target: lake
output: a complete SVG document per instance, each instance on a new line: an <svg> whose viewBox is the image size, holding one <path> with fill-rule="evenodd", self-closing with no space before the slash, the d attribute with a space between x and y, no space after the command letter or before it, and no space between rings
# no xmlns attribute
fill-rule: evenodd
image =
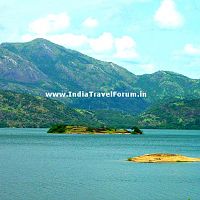
<svg viewBox="0 0 200 200"><path fill-rule="evenodd" d="M184 130L144 130L144 135L54 135L46 133L47 129L0 129L0 200L189 200L200 200L200 163L174 163L162 164L156 163L152 164L134 163L125 161L127 158L148 153L154 153L158 152L165 153L177 153L193 157L200 157L200 131Z"/></svg>

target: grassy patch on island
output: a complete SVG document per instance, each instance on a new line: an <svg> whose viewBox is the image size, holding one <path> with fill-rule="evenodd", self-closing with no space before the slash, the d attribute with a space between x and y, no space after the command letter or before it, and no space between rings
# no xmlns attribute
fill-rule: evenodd
<svg viewBox="0 0 200 200"><path fill-rule="evenodd" d="M76 134L74 133L79 134L95 134L99 133L100 134L130 134L131 132L125 129L119 129L103 127L101 128L88 127L84 126L64 125L53 125L48 131L48 133L57 133Z"/></svg>

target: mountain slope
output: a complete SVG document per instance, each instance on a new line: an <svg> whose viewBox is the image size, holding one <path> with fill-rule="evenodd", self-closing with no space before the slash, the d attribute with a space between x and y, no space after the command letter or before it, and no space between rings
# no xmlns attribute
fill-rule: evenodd
<svg viewBox="0 0 200 200"><path fill-rule="evenodd" d="M62 123L69 124L82 124L99 126L102 125L95 117L94 114L86 112L81 112L70 108L60 102L38 96L34 96L26 94L22 94L9 91L0 90L0 127L48 127L54 124L58 124Z"/></svg>
<svg viewBox="0 0 200 200"><path fill-rule="evenodd" d="M112 63L100 61L80 53L76 51L71 50L50 42L44 39L36 39L32 41L25 43L5 43L1 44L1 47L15 54L20 56L25 59L37 66L40 71L47 75L50 79L59 83L62 89L79 90L83 89L92 90L106 90L108 85L108 89L117 89L119 86L121 90L122 86L129 90L133 81L136 76L129 72L123 68ZM120 80L121 83L115 83Z"/></svg>
<svg viewBox="0 0 200 200"><path fill-rule="evenodd" d="M26 82L24 83L29 82L31 83L39 81L43 79L45 80L47 78L35 65L19 56L5 49L0 47L0 61L1 59L0 66L0 70L1 78L9 81Z"/></svg>
<svg viewBox="0 0 200 200"><path fill-rule="evenodd" d="M84 109L111 109L133 113L140 113L155 103L164 101L169 98L177 98L181 99L188 98L200 98L200 80L195 80L173 72L160 71L152 74L137 76L123 68L113 63L100 61L75 51L60 46L44 39L37 39L26 43L2 43L0 46L1 57L0 58L0 84L1 88L21 92L27 92L36 95L44 96L45 92L78 91L82 90L87 91L112 91L132 92L143 91L147 92L147 99L141 98L106 98L102 99L94 98L86 99L88 98L60 99L60 100L70 104L72 107Z"/></svg>
<svg viewBox="0 0 200 200"><path fill-rule="evenodd" d="M195 99L193 100L181 100L164 104L155 105L147 111L142 114L138 117L137 118L135 122L138 126L148 128L160 128L181 129L200 129L200 99Z"/></svg>

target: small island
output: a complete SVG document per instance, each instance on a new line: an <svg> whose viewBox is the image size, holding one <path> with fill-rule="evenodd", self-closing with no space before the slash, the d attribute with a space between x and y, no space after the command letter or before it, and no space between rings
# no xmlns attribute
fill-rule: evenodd
<svg viewBox="0 0 200 200"><path fill-rule="evenodd" d="M195 158L187 157L182 155L176 154L160 153L156 153L154 154L146 154L144 155L131 158L128 158L128 161L136 162L141 163L159 163L176 162L200 162L200 158Z"/></svg>
<svg viewBox="0 0 200 200"><path fill-rule="evenodd" d="M136 132L134 128L134 131L130 131L126 129L119 129L104 127L98 128L82 126L66 125L53 125L48 131L48 133L63 134L142 134L137 132Z"/></svg>

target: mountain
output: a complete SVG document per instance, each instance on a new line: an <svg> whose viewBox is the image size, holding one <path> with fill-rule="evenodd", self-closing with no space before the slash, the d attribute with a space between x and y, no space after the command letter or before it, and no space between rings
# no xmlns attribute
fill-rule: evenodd
<svg viewBox="0 0 200 200"><path fill-rule="evenodd" d="M136 118L135 122L138 126L148 128L158 128L179 129L200 129L200 99L195 99L191 100L182 100L170 102L163 104L159 104L154 106Z"/></svg>
<svg viewBox="0 0 200 200"><path fill-rule="evenodd" d="M6 74L0 74L0 85L4 89L14 90L20 92L28 92L37 95L44 95L47 91L52 92L59 91L78 91L82 90L87 91L102 91L119 90L130 91L132 87L132 82L137 77L125 69L115 64L107 62L100 61L80 53L60 46L43 39L36 39L27 43L4 43L0 45L1 49L5 49L5 53L1 59L1 68L7 72L12 69L12 78ZM140 99L135 100L131 99L103 99L74 99L73 101L65 100L69 102L75 107L89 109L105 109L109 108L119 110L131 110L138 113L140 110L145 108L147 104L144 100ZM20 68L16 67L15 63L18 63L16 56L32 64L32 69L36 68L40 73L40 78L36 79L29 78L29 81L24 81L28 75L26 73L27 65L22 63ZM14 62L9 62L9 70L6 66L5 56ZM31 70L34 74L34 70Z"/></svg>
<svg viewBox="0 0 200 200"><path fill-rule="evenodd" d="M176 73L164 71L160 71L153 74L149 74L137 76L123 68L111 62L104 62L93 58L73 50L68 49L44 39L36 39L32 41L24 43L2 43L0 46L0 85L3 89L29 93L36 95L44 96L45 92L78 91L111 91L134 92L143 91L147 92L147 98L89 98L59 99L75 108L96 110L101 109L108 109L118 111L123 111L133 113L141 113L155 103L164 101L169 98L200 98L200 80L195 80Z"/></svg>
<svg viewBox="0 0 200 200"><path fill-rule="evenodd" d="M0 127L49 127L54 124L76 124L84 125L84 124L92 126L93 125L98 126L96 127L103 125L95 118L94 114L86 111L82 112L78 110L72 109L63 104L63 103L42 97L38 96L34 96L27 94L22 94L10 91L6 91L0 90Z"/></svg>
<svg viewBox="0 0 200 200"><path fill-rule="evenodd" d="M100 61L80 53L63 47L50 42L44 39L36 39L32 41L25 43L5 43L1 44L1 48L6 49L6 52L12 52L12 54L6 56L11 59L13 59L17 63L18 61L11 55L17 55L21 58L32 64L32 68L36 67L41 73L41 74L45 74L48 79L58 84L58 89L79 91L80 90L108 90L112 89L114 90L126 88L127 89L131 89L131 85L136 76L132 74L123 68L115 64L107 62ZM20 71L22 72L22 77L27 77L26 73L23 73L22 69L24 69L28 66L22 63ZM13 74L17 81L19 81L17 73ZM38 82L38 80L31 80L30 78L30 82ZM10 78L5 76L4 76L4 78ZM56 87L52 87L53 90ZM119 81L119 83L115 83Z"/></svg>

